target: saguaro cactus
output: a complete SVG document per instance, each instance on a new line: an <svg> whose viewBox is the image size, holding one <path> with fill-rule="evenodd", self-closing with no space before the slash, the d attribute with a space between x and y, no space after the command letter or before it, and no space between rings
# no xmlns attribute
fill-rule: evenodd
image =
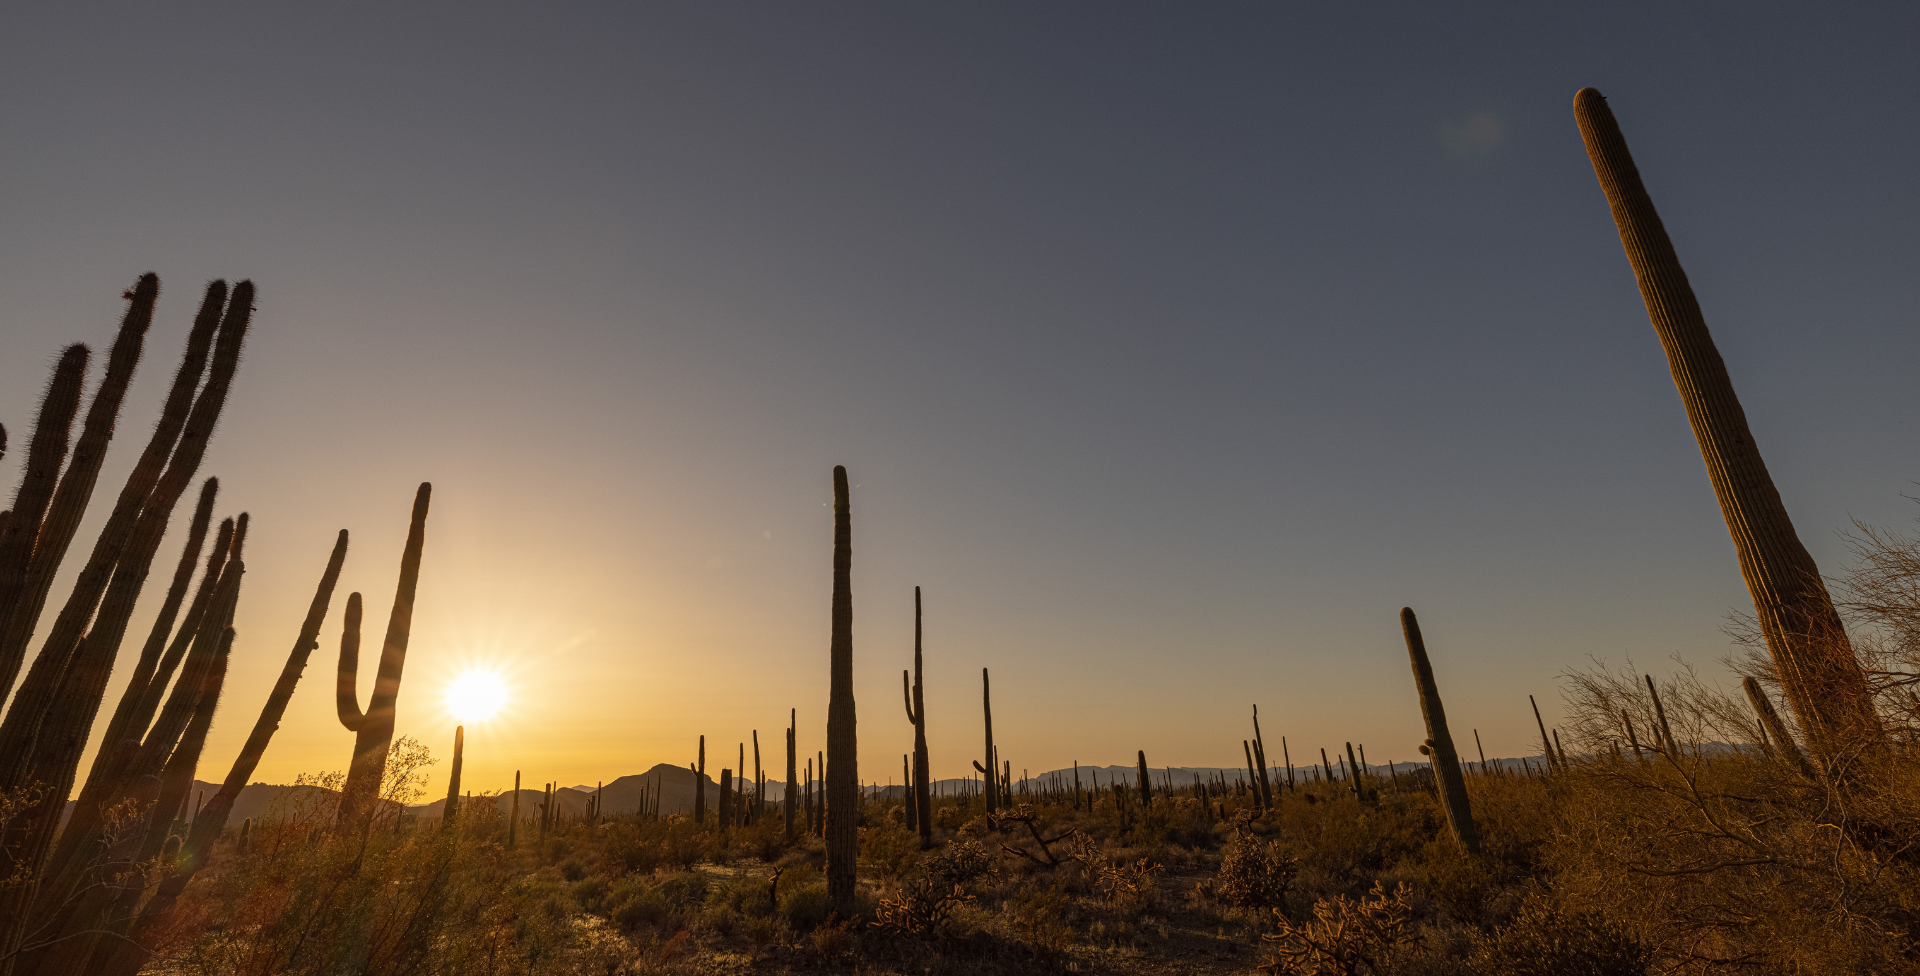
<svg viewBox="0 0 1920 976"><path fill-rule="evenodd" d="M1253 704L1253 722L1255 735L1253 740L1254 754L1258 762L1258 784L1263 806L1269 808L1273 807L1273 796L1270 784L1268 769L1269 765L1264 750L1264 743L1258 720L1258 705Z"/></svg>
<svg viewBox="0 0 1920 976"><path fill-rule="evenodd" d="M903 689L908 719L915 729L911 771L909 777L907 805L911 816L915 818L911 825L917 829L922 849L930 849L932 845L930 766L926 736L922 674L922 603L920 587L915 586L915 603L914 667L910 687L907 673L903 670Z"/></svg>
<svg viewBox="0 0 1920 976"><path fill-rule="evenodd" d="M443 811L442 829L453 829L458 815L460 782L463 762L464 726L457 726L449 777L449 788Z"/></svg>
<svg viewBox="0 0 1920 976"><path fill-rule="evenodd" d="M1529 695L1529 700L1543 745L1543 753L1548 769L1557 769L1559 765L1553 741L1549 735L1539 712L1534 696Z"/></svg>
<svg viewBox="0 0 1920 976"><path fill-rule="evenodd" d="M972 765L982 776L984 787L983 798L987 813L993 813L998 809L997 770L996 754L993 736L991 718L990 678L988 669L982 667L983 695L983 708L985 728L985 753L984 764L977 759Z"/></svg>
<svg viewBox="0 0 1920 976"><path fill-rule="evenodd" d="M1416 616L1410 608L1403 608L1400 615L1427 731L1427 740L1420 750L1429 756L1443 811L1456 840L1470 853L1478 853L1480 841L1473 817L1464 779Z"/></svg>
<svg viewBox="0 0 1920 976"><path fill-rule="evenodd" d="M1152 794L1147 764L1144 755L1144 750L1138 750L1138 785L1142 807L1151 806Z"/></svg>
<svg viewBox="0 0 1920 976"><path fill-rule="evenodd" d="M509 820L509 834L507 846L511 849L517 847L517 828L519 821L519 809L522 771L516 769L514 791L511 803L511 810Z"/></svg>
<svg viewBox="0 0 1920 976"><path fill-rule="evenodd" d="M797 744L796 739L797 709L790 709L790 724L786 733L787 754L786 781L784 793L784 807L785 831L787 839L791 841L795 835L795 829L797 790Z"/></svg>
<svg viewBox="0 0 1920 976"><path fill-rule="evenodd" d="M693 766L695 795L694 804L694 823L703 825L705 821L706 800L704 764L705 756L704 735L700 735L698 742L697 763Z"/></svg>
<svg viewBox="0 0 1920 976"><path fill-rule="evenodd" d="M355 657L350 657L344 640L341 654L337 709L342 725L356 733L354 753L340 801L338 825L343 832L359 829L371 822L395 724L397 695L404 671L424 540L424 529L431 497L431 483L422 483L417 490L394 603L391 611L375 685L366 711L362 714L356 702L357 639L354 644Z"/></svg>
<svg viewBox="0 0 1920 976"><path fill-rule="evenodd" d="M1756 444L1743 410L1682 267L1604 96L1588 87L1575 94L1575 116L1593 166L1606 197L1651 320L1664 349L1738 555L1738 561L1783 688L1815 753L1825 755L1862 735L1878 735L1879 725L1867 683L1817 567L1797 535Z"/></svg>
<svg viewBox="0 0 1920 976"><path fill-rule="evenodd" d="M835 521L830 653L830 695L827 733L826 798L826 843L828 859L827 877L830 899L844 917L852 917L856 890L858 787L856 719L853 680L850 499L845 468L837 465L833 471Z"/></svg>

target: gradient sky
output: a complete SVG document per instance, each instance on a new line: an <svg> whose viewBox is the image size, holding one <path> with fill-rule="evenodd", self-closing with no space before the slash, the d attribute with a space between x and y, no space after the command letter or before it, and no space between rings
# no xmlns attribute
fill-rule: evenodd
<svg viewBox="0 0 1920 976"><path fill-rule="evenodd" d="M979 668L994 669L996 736L1016 771L1085 763L1238 765L1249 703L1299 752L1352 740L1378 761L1410 758L1423 733L1395 611L1419 610L1456 735L1478 728L1491 756L1536 753L1527 694L1558 715L1557 676L1596 657L1665 671L1676 653L1716 674L1725 614L1749 604L1700 459L1571 116L1573 92L1590 84L1608 95L1676 243L1801 536L1829 572L1841 566L1848 518L1910 525L1920 430L1920 194L1918 7L1707 5L546 4L7 6L0 21L0 417L21 441L49 363L67 341L105 345L136 274L162 275L161 307L103 486L117 486L153 417L205 280L253 278L260 308L228 411L202 472L223 479L219 512L253 514L232 675L199 776L220 779L283 663L337 528L354 542L322 643L256 780L345 767L352 738L333 718L332 675L345 592L366 593L369 626L386 618L414 485L437 486L399 724L444 754L453 734L442 691L464 669L495 667L513 683L511 710L468 731L468 783L589 782L689 759L704 732L713 769L756 727L773 764L791 706L809 755L824 743L833 464L851 470L861 773L885 781L911 743L897 684L911 651L913 585L926 587L929 736L936 775L958 776L980 752ZM87 545L115 487L105 487L81 539ZM177 558L186 504L158 565Z"/></svg>

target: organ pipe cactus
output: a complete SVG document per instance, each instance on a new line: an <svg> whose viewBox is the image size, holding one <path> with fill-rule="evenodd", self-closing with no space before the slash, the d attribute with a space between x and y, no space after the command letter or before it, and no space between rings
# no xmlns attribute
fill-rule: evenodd
<svg viewBox="0 0 1920 976"><path fill-rule="evenodd" d="M914 664L910 687L907 673L903 670L903 692L906 697L907 718L914 728L914 742L909 783L908 809L916 816L912 825L917 829L922 850L930 849L932 845L930 766L926 736L922 674L923 656L922 633L922 600L920 587L915 586Z"/></svg>
<svg viewBox="0 0 1920 976"><path fill-rule="evenodd" d="M108 357L106 370L89 406L81 430L34 531L31 556L0 639L0 688L12 685L58 569L85 512L116 425L119 408L140 356L158 292L157 276L145 274L126 296L130 301ZM44 647L53 649L48 666L58 668L77 641L88 620L79 617L77 604L84 599L89 618L112 570L117 551L178 432L178 426L157 430L143 461L148 461L159 443L158 459L136 467L109 522L58 623L48 632ZM9 716L19 712L19 698Z"/></svg>
<svg viewBox="0 0 1920 976"><path fill-rule="evenodd" d="M1878 736L1880 727L1866 679L1814 561L1800 540L1756 445L1746 417L1687 278L1605 97L1588 87L1574 96L1575 117L1591 162L1606 197L1653 326L1661 342L1737 552L1739 565L1785 694L1816 755L1828 755L1863 736Z"/></svg>
<svg viewBox="0 0 1920 976"><path fill-rule="evenodd" d="M152 680L188 589L210 524L213 507L218 491L218 480L212 477L205 479L190 525L188 537L169 588L114 714L102 739L103 744L116 744L124 738L146 688ZM94 770L101 770L101 758L97 755Z"/></svg>
<svg viewBox="0 0 1920 976"><path fill-rule="evenodd" d="M19 599L24 591L34 544L68 452L71 426L81 400L90 351L85 344L69 345L57 362L42 397L33 434L29 442L21 481L16 490L4 531L0 533L0 693L10 689L24 656L24 640L14 652L3 643Z"/></svg>
<svg viewBox="0 0 1920 976"><path fill-rule="evenodd" d="M843 917L851 918L855 909L858 814L858 784L856 719L853 680L850 499L845 468L837 465L832 472L835 516L830 652L830 693L827 728L826 815L827 878L830 898Z"/></svg>
<svg viewBox="0 0 1920 976"><path fill-rule="evenodd" d="M90 842L99 841L98 820L102 806L126 790L125 768L137 751L151 712L138 709L150 682L156 680L154 670L168 638L203 545L217 490L217 479L208 478L203 487L174 579L135 670L108 726L95 760L66 825L62 828L53 857L43 872L43 878L62 878L78 866L74 858L89 858ZM229 519L221 525L215 556L184 629L189 640L197 630L200 613L231 542L234 524ZM163 687L179 657L175 656L157 679Z"/></svg>
<svg viewBox="0 0 1920 976"><path fill-rule="evenodd" d="M1400 615L1427 733L1427 740L1421 751L1429 756L1444 815L1453 834L1464 849L1471 853L1479 852L1480 842L1464 780L1441 700L1416 616L1410 608L1403 608Z"/></svg>
<svg viewBox="0 0 1920 976"><path fill-rule="evenodd" d="M344 727L356 733L354 752L340 800L338 823L340 831L362 830L369 825L377 803L380 784L395 725L397 696L404 671L424 542L424 530L431 497L431 483L421 483L416 494L395 597L385 637L375 684L363 714L356 703L357 654L350 658L344 641L339 669L338 715Z"/></svg>
<svg viewBox="0 0 1920 976"><path fill-rule="evenodd" d="M25 680L16 691L0 733L0 791L44 783L46 798L16 818L17 839L0 858L0 875L43 866L53 842L62 802L69 795L124 632L177 500L192 481L223 407L251 314L252 285L242 283L222 316L212 370L202 387L207 329L197 328L145 452L138 459ZM24 644L24 633L32 631L50 581L86 507L150 318L158 280L147 275L137 287L71 461L54 495L4 642L8 653ZM0 927L0 957L18 947L26 917L12 902L33 897L35 885L26 883L0 896L0 918L15 920Z"/></svg>
<svg viewBox="0 0 1920 976"><path fill-rule="evenodd" d="M280 723L312 652L319 647L318 638L347 552L349 537L347 530L343 529L337 533L335 544L283 669L222 785L204 813L208 825L203 831L198 825L188 844L197 858L204 858L213 840L219 836L241 791L249 782ZM457 781L460 759L457 739L454 766Z"/></svg>

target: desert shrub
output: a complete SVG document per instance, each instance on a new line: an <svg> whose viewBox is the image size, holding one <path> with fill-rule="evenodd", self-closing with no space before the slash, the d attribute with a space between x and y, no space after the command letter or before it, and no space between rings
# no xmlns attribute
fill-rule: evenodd
<svg viewBox="0 0 1920 976"><path fill-rule="evenodd" d="M922 859L920 872L904 881L889 895L883 898L876 910L876 921L882 928L922 938L935 938L945 935L958 909L976 898L969 887L994 875L998 868L997 862L979 843L970 839L958 839Z"/></svg>
<svg viewBox="0 0 1920 976"><path fill-rule="evenodd" d="M1035 946L1050 949L1063 948L1072 938L1071 918L1072 900L1068 892L1056 884L1025 885L1006 905L1006 914L1011 927L1022 937Z"/></svg>
<svg viewBox="0 0 1920 976"><path fill-rule="evenodd" d="M1264 842L1249 830L1241 829L1225 848L1218 873L1214 878L1201 882L1197 887L1203 897L1215 898L1241 908L1283 907L1297 870L1297 862L1278 841Z"/></svg>
<svg viewBox="0 0 1920 976"><path fill-rule="evenodd" d="M1474 970L1487 976L1646 976L1654 960L1651 949L1636 940L1619 924L1593 912L1567 912L1556 910L1545 897L1536 896L1527 900L1510 925L1479 941L1472 959Z"/></svg>
<svg viewBox="0 0 1920 976"><path fill-rule="evenodd" d="M796 931L813 931L822 925L833 912L833 904L824 879L783 891L780 898L779 913Z"/></svg>
<svg viewBox="0 0 1920 976"><path fill-rule="evenodd" d="M1310 919L1297 927L1280 910L1274 909L1278 932L1262 937L1274 954L1258 971L1269 975L1296 974L1300 976L1367 976L1390 973L1397 958L1407 955L1422 939L1412 924L1411 890L1402 884L1389 893L1383 884L1377 884L1369 895L1357 900L1342 897L1316 902Z"/></svg>
<svg viewBox="0 0 1920 976"><path fill-rule="evenodd" d="M913 869L920 859L919 841L917 835L908 832L896 825L863 829L860 836L859 869L861 874L890 879L900 878Z"/></svg>

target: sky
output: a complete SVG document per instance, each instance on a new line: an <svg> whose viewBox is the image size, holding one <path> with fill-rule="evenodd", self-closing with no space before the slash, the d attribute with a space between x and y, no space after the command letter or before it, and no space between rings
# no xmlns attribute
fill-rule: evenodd
<svg viewBox="0 0 1920 976"><path fill-rule="evenodd" d="M992 670L994 735L1014 770L1111 763L1236 766L1255 702L1270 746L1366 745L1373 761L1410 759L1424 734L1396 611L1417 609L1457 741L1477 730L1489 756L1537 754L1528 694L1556 721L1562 675L1604 661L1664 674L1677 656L1719 677L1727 613L1749 606L1724 524L1571 114L1576 89L1605 92L1666 221L1799 533L1826 571L1842 569L1850 519L1911 528L1920 430L1920 254L1914 5L479 4L9 5L0 15L0 415L21 446L49 365L67 342L106 347L135 276L161 275L160 310L81 544L87 544L153 419L205 281L253 279L259 307L227 412L201 472L222 479L218 513L252 515L232 669L199 777L221 779L285 660L338 528L353 538L331 617L256 781L345 768L353 737L334 718L333 671L346 592L365 593L370 644L390 606L414 486L436 486L398 725L445 757L454 735L445 689L475 669L503 677L508 707L466 730L466 786L593 782L691 759L705 734L712 772L757 728L776 779L790 708L806 755L825 748L834 464L852 474L854 641L862 779L886 782L913 741L897 689L911 658L914 586L924 587L928 733L935 775L960 776L981 753L980 669ZM142 633L186 531L183 504L132 633ZM10 492L23 450L0 463Z"/></svg>

